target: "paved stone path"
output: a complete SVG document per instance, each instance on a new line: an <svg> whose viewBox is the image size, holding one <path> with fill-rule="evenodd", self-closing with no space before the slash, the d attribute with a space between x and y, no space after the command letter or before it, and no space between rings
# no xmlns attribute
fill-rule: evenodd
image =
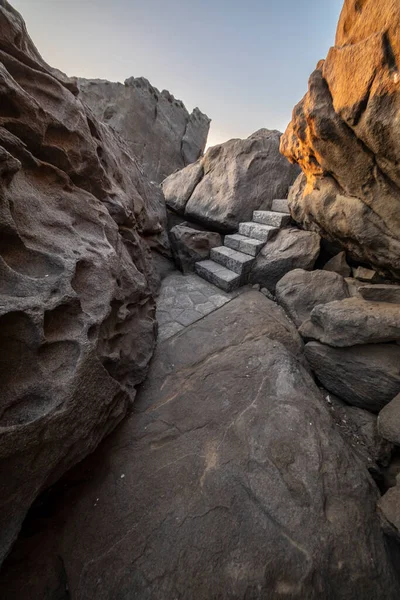
<svg viewBox="0 0 400 600"><path fill-rule="evenodd" d="M226 293L194 274L185 276L177 270L167 276L162 282L160 294L157 300L157 318L159 325L159 331L158 342L162 341L174 335L186 327L197 321L225 304L238 295L239 291Z"/></svg>

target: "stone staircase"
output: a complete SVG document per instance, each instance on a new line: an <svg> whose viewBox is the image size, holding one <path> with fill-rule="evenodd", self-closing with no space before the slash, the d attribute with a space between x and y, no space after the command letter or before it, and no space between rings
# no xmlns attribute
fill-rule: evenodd
<svg viewBox="0 0 400 600"><path fill-rule="evenodd" d="M253 211L253 221L240 223L238 233L224 236L224 246L213 248L210 254L210 259L195 263L195 271L199 276L227 292L232 291L247 283L249 274L256 257L259 252L277 230L289 225L291 219L286 199L275 199L272 204L271 211Z"/></svg>

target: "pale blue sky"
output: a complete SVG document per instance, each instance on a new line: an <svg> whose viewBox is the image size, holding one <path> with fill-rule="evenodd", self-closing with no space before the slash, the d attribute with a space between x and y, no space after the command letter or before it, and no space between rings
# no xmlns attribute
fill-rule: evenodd
<svg viewBox="0 0 400 600"><path fill-rule="evenodd" d="M143 76L161 90L165 88L183 101L190 111L196 105L213 119L209 143L214 144L235 137L246 137L261 127L284 130L291 117L293 107L305 93L309 76L319 59L324 58L333 41L343 0L81 0L10 0L14 7L22 13L31 36L45 60L68 74L123 82L129 76Z"/></svg>

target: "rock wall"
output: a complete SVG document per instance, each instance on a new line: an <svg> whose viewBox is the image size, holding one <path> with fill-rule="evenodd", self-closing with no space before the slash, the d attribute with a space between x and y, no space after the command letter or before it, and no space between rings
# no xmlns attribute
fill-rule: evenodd
<svg viewBox="0 0 400 600"><path fill-rule="evenodd" d="M378 3L373 0L346 0L340 17L335 44L324 61L320 61L310 78L308 92L294 110L292 119L281 141L281 152L292 162L297 162L304 172L292 190L289 200L292 216L307 228L317 230L325 237L340 244L356 260L372 265L382 273L396 278L400 278L400 69L400 4L395 0L383 0Z"/></svg>
<svg viewBox="0 0 400 600"><path fill-rule="evenodd" d="M0 403L0 562L17 535L24 516L35 497L69 468L94 449L124 416L135 395L135 386L143 380L154 346L156 327L153 295L158 283L153 270L150 247L164 247L165 206L160 190L147 181L122 140L94 117L78 98L78 90L73 82L43 61L28 35L22 17L4 0L0 0Z"/></svg>
<svg viewBox="0 0 400 600"><path fill-rule="evenodd" d="M186 219L195 221L221 232L235 231L241 221L251 221L253 211L259 209L269 209L273 199L286 198L289 188L299 173L299 168L288 164L279 153L280 131L261 129L245 139L233 139L225 143L210 148L205 155L195 163L172 175L163 182L163 189L167 205L174 211L183 215Z"/></svg>
<svg viewBox="0 0 400 600"><path fill-rule="evenodd" d="M125 139L134 155L140 162L146 175L152 180L159 183L170 174L197 160L204 152L211 120L196 107L190 115L182 102L165 90L160 92L145 79L131 77L125 81L124 85L103 80L91 80L81 79L77 80L82 100L90 107L99 120L108 124Z"/></svg>

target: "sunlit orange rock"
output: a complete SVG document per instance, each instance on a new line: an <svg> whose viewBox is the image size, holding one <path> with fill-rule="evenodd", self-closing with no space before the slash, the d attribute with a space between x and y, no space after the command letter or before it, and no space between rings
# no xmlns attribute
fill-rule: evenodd
<svg viewBox="0 0 400 600"><path fill-rule="evenodd" d="M293 217L307 228L318 231L325 237L341 244L355 260L373 265L378 271L400 279L400 21L400 3L396 0L346 0L339 21L335 44L330 50L325 61L320 61L310 78L308 92L300 103L294 108L292 120L281 140L281 152L292 162L297 162L304 171L290 193L289 204Z"/></svg>

